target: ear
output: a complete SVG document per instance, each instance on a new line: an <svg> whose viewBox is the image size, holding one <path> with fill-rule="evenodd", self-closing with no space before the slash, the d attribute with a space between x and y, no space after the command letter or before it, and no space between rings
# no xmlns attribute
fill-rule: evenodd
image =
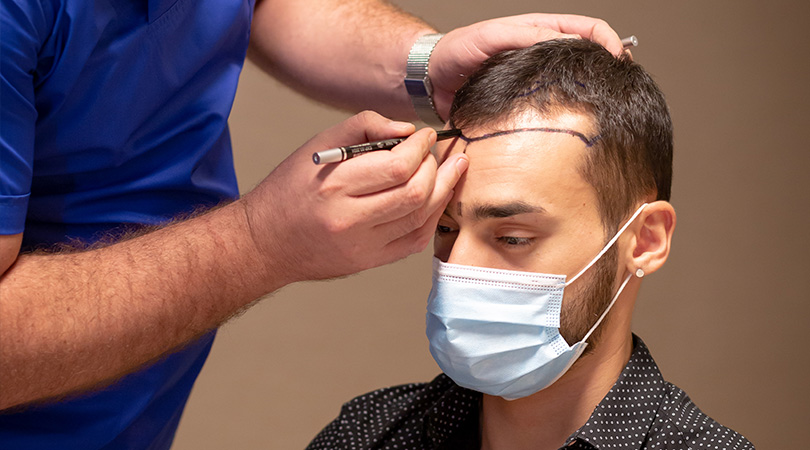
<svg viewBox="0 0 810 450"><path fill-rule="evenodd" d="M634 233L628 236L627 246L624 251L626 270L636 276L650 274L658 270L666 261L669 255L672 238L676 222L676 214L671 204L665 201L655 201L647 205L636 220L636 224L628 229ZM640 268L644 272L637 272Z"/></svg>

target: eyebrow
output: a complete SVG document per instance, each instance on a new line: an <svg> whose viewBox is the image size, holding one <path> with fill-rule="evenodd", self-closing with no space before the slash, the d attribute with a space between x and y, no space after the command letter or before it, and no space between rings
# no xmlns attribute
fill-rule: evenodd
<svg viewBox="0 0 810 450"><path fill-rule="evenodd" d="M527 213L547 213L546 209L537 205L532 205L528 203L520 201L516 201L503 204L488 204L474 205L471 207L474 219L504 218Z"/></svg>

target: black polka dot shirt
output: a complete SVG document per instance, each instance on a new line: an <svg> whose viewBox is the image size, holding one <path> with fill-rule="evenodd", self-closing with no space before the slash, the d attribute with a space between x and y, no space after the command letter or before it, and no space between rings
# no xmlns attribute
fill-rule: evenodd
<svg viewBox="0 0 810 450"><path fill-rule="evenodd" d="M754 449L753 445L741 435L719 424L704 414L681 389L665 381L643 341L634 335L634 349L629 362L610 391L597 406L586 424L570 436L562 449L688 449L701 450ZM315 437L307 449L475 449L480 449L478 418L481 394L458 386L443 373L429 383L411 384L379 390L356 398L344 405L339 416Z"/></svg>

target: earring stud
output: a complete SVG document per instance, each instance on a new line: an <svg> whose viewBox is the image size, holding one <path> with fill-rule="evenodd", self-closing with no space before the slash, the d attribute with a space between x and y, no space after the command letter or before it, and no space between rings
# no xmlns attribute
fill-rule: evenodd
<svg viewBox="0 0 810 450"><path fill-rule="evenodd" d="M635 273L635 274L638 278L642 278L645 274L643 270L644 269L638 268Z"/></svg>

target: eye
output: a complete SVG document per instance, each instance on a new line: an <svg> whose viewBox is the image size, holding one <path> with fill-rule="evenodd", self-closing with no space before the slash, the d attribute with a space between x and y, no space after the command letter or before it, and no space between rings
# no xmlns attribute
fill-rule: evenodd
<svg viewBox="0 0 810 450"><path fill-rule="evenodd" d="M458 233L458 226L453 221L446 218L442 218L439 224L437 224L434 240L434 256L445 262L449 261L450 254L455 244Z"/></svg>
<svg viewBox="0 0 810 450"><path fill-rule="evenodd" d="M438 224L436 229L436 233L439 235L447 234L451 233L455 231L452 227L446 225L440 224Z"/></svg>
<svg viewBox="0 0 810 450"><path fill-rule="evenodd" d="M521 237L509 236L502 236L495 239L502 245L511 247L516 246L522 246L529 245L533 242L534 238Z"/></svg>

